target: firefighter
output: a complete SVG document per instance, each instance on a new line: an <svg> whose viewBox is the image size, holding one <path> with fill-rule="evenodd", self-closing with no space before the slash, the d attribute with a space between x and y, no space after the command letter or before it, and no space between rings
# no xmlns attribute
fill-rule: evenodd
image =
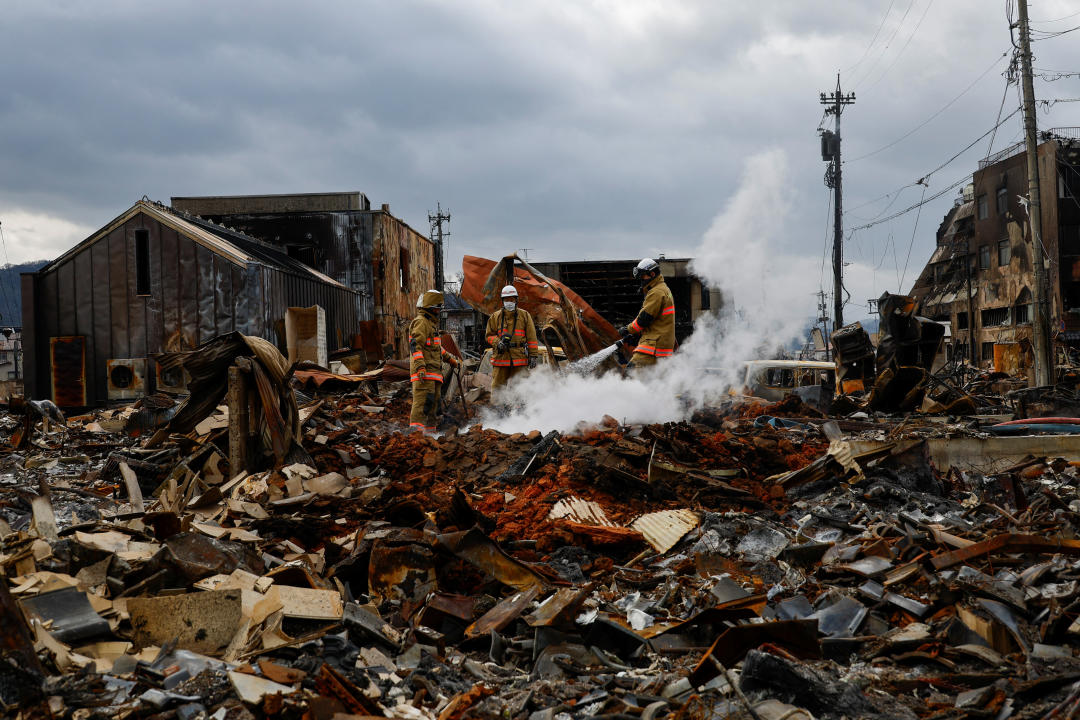
<svg viewBox="0 0 1080 720"><path fill-rule="evenodd" d="M409 330L410 372L413 396L410 418L410 428L433 433L437 426L437 416L443 381L442 364L445 360L453 369L459 366L458 359L442 348L438 322L443 303L443 294L435 289L423 293L417 300L418 314L411 322Z"/></svg>
<svg viewBox="0 0 1080 720"><path fill-rule="evenodd" d="M673 297L662 276L657 262L649 258L643 258L633 270L633 276L640 281L645 298L642 307L634 321L618 330L621 337L637 344L627 369L632 369L655 365L658 359L672 356L675 346L675 310Z"/></svg>
<svg viewBox="0 0 1080 720"><path fill-rule="evenodd" d="M517 307L518 293L513 285L506 285L501 292L503 307L489 317L486 330L487 342L492 348L492 389L506 385L510 378L528 369L534 368L537 362L538 350L536 330L532 316L525 310Z"/></svg>

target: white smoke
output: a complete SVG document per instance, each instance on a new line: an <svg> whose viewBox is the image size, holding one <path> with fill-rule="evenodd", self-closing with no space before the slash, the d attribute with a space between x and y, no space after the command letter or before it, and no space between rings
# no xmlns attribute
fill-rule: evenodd
<svg viewBox="0 0 1080 720"><path fill-rule="evenodd" d="M482 417L483 425L506 432L521 432L535 429L569 431L600 422L605 414L627 424L675 421L687 418L694 410L727 397L728 388L742 386L742 362L769 353L799 337L804 328L817 275L796 259L780 256L775 246L785 226L788 166L784 152L771 149L747 159L740 186L706 232L694 256L693 272L724 294L724 308L719 314L705 314L697 321L694 333L671 358L625 377L614 371L599 377L555 372L543 366L506 387L496 400L516 410L505 416L490 408Z"/></svg>

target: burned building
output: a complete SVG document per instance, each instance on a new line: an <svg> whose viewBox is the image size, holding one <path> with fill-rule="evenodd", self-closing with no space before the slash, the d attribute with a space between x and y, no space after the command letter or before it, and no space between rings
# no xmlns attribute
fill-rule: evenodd
<svg viewBox="0 0 1080 720"><path fill-rule="evenodd" d="M373 210L367 196L359 192L337 192L278 195L174 197L170 201L175 209L230 227L277 247L289 256L321 272L355 291L358 297L360 346L371 352L381 352L381 346L392 345L399 356L407 352L406 328L415 313L416 298L437 284L434 242L391 214L387 204Z"/></svg>
<svg viewBox="0 0 1080 720"><path fill-rule="evenodd" d="M1015 373L1030 367L1034 284L1029 217L1022 200L1028 193L1027 163L1024 143L1017 143L981 161L972 181L939 226L935 251L910 293L921 301L923 315L950 325L946 348L950 358L965 358L978 365ZM1066 128L1043 133L1043 142L1037 147L1041 189L1042 241L1047 257L1049 329L1059 351L1080 349L1080 134L1080 129Z"/></svg>
<svg viewBox="0 0 1080 720"><path fill-rule="evenodd" d="M318 305L325 309L327 342L332 350L349 343L357 331L361 306L359 293L259 240L201 219L183 215L165 206L142 200L72 249L34 273L22 274L24 377L27 396L51 399L61 406L84 406L137 396L153 389L182 389L183 378L158 376L153 358L156 353L191 349L218 335L233 331L264 338L285 348L284 319L288 307Z"/></svg>
<svg viewBox="0 0 1080 720"><path fill-rule="evenodd" d="M462 299L459 292L448 289L444 294L444 306L442 316L446 331L452 335L460 349L478 355L482 354L488 345L485 337L487 317L474 308Z"/></svg>
<svg viewBox="0 0 1080 720"><path fill-rule="evenodd" d="M633 269L639 260L605 260L601 261L584 261L532 263L533 267L545 275L561 282L576 293L607 320L617 326L626 325L635 318L641 307L642 299L639 282L633 277ZM672 293L676 309L676 338L681 343L693 332L694 321L704 312L715 311L722 306L720 290L710 288L699 278L689 271L690 259L667 259L661 256L657 258L665 281Z"/></svg>

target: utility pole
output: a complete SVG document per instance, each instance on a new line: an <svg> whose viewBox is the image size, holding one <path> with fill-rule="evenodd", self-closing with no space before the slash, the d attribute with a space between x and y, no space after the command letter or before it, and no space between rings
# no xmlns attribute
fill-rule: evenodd
<svg viewBox="0 0 1080 720"><path fill-rule="evenodd" d="M448 224L451 218L449 211L443 212L439 203L435 214L429 213L430 232L429 236L435 247L435 288L441 292L444 290L445 279L444 268L444 240L450 236L449 230L444 231L443 222Z"/></svg>
<svg viewBox="0 0 1080 720"><path fill-rule="evenodd" d="M835 91L828 94L820 93L820 103L826 106L825 114L835 116L835 130L822 132L822 155L824 160L832 160L826 172L825 184L834 190L834 233L833 256L834 294L834 332L843 326L843 306L844 302L843 277L842 177L840 119L844 107L855 103L855 96L853 92L845 95L841 90L839 72Z"/></svg>
<svg viewBox="0 0 1080 720"><path fill-rule="evenodd" d="M826 299L827 295L824 290L820 290L817 294L818 298L818 316L815 320L822 328L826 354L826 361L831 360L831 344L829 336L828 324L827 305Z"/></svg>
<svg viewBox="0 0 1080 720"><path fill-rule="evenodd" d="M963 241L965 254L963 256L965 271L967 302L969 353L969 362L974 366L978 361L976 355L975 325L974 320L972 297L972 280L971 269L973 253L971 251L969 239L965 237Z"/></svg>
<svg viewBox="0 0 1080 720"><path fill-rule="evenodd" d="M1048 326L1047 280L1041 229L1041 196L1037 149L1037 127L1033 86L1029 22L1027 0L1018 1L1024 111L1024 119L1027 153L1028 193L1028 213L1031 232L1031 249L1034 274L1034 298L1033 337L1036 386L1047 386L1054 383L1055 375L1052 349L1048 340Z"/></svg>

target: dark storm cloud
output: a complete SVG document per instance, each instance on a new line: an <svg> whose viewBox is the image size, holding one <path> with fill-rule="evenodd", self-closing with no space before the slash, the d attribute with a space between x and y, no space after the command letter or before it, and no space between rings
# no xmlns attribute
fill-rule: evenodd
<svg viewBox="0 0 1080 720"><path fill-rule="evenodd" d="M0 218L13 212L47 214L92 230L142 196L362 190L422 231L437 201L452 210L451 263L464 251L492 255L528 246L532 257L632 256L694 246L732 192L747 157L771 146L785 151L790 165L786 249L816 268L824 245L826 204L816 130L821 113L817 92L831 89L840 67L860 98L844 115L845 158L855 158L901 136L950 101L1010 46L1003 5L978 1L930 4L932 0L885 2L665 2L609 0L530 3L463 0L458 2L330 3L26 3L7 10L8 39L0 48L0 148ZM920 177L994 124L1004 84L996 68L948 112L895 148L845 166L846 207L853 207ZM855 237L849 258L875 265L890 241L907 250L913 215ZM924 208L910 262L921 267L933 244L933 231L952 196ZM931 192L973 169L979 153L974 151L930 180ZM1066 38L1036 47L1047 67L1070 67ZM1058 106L1041 125L1075 125L1068 106ZM878 213L885 202L854 210L847 224ZM996 147L1002 147L1020 127L1017 121L1002 128ZM918 188L906 190L893 209L918 201ZM1056 18L1050 2L1040 12Z"/></svg>

